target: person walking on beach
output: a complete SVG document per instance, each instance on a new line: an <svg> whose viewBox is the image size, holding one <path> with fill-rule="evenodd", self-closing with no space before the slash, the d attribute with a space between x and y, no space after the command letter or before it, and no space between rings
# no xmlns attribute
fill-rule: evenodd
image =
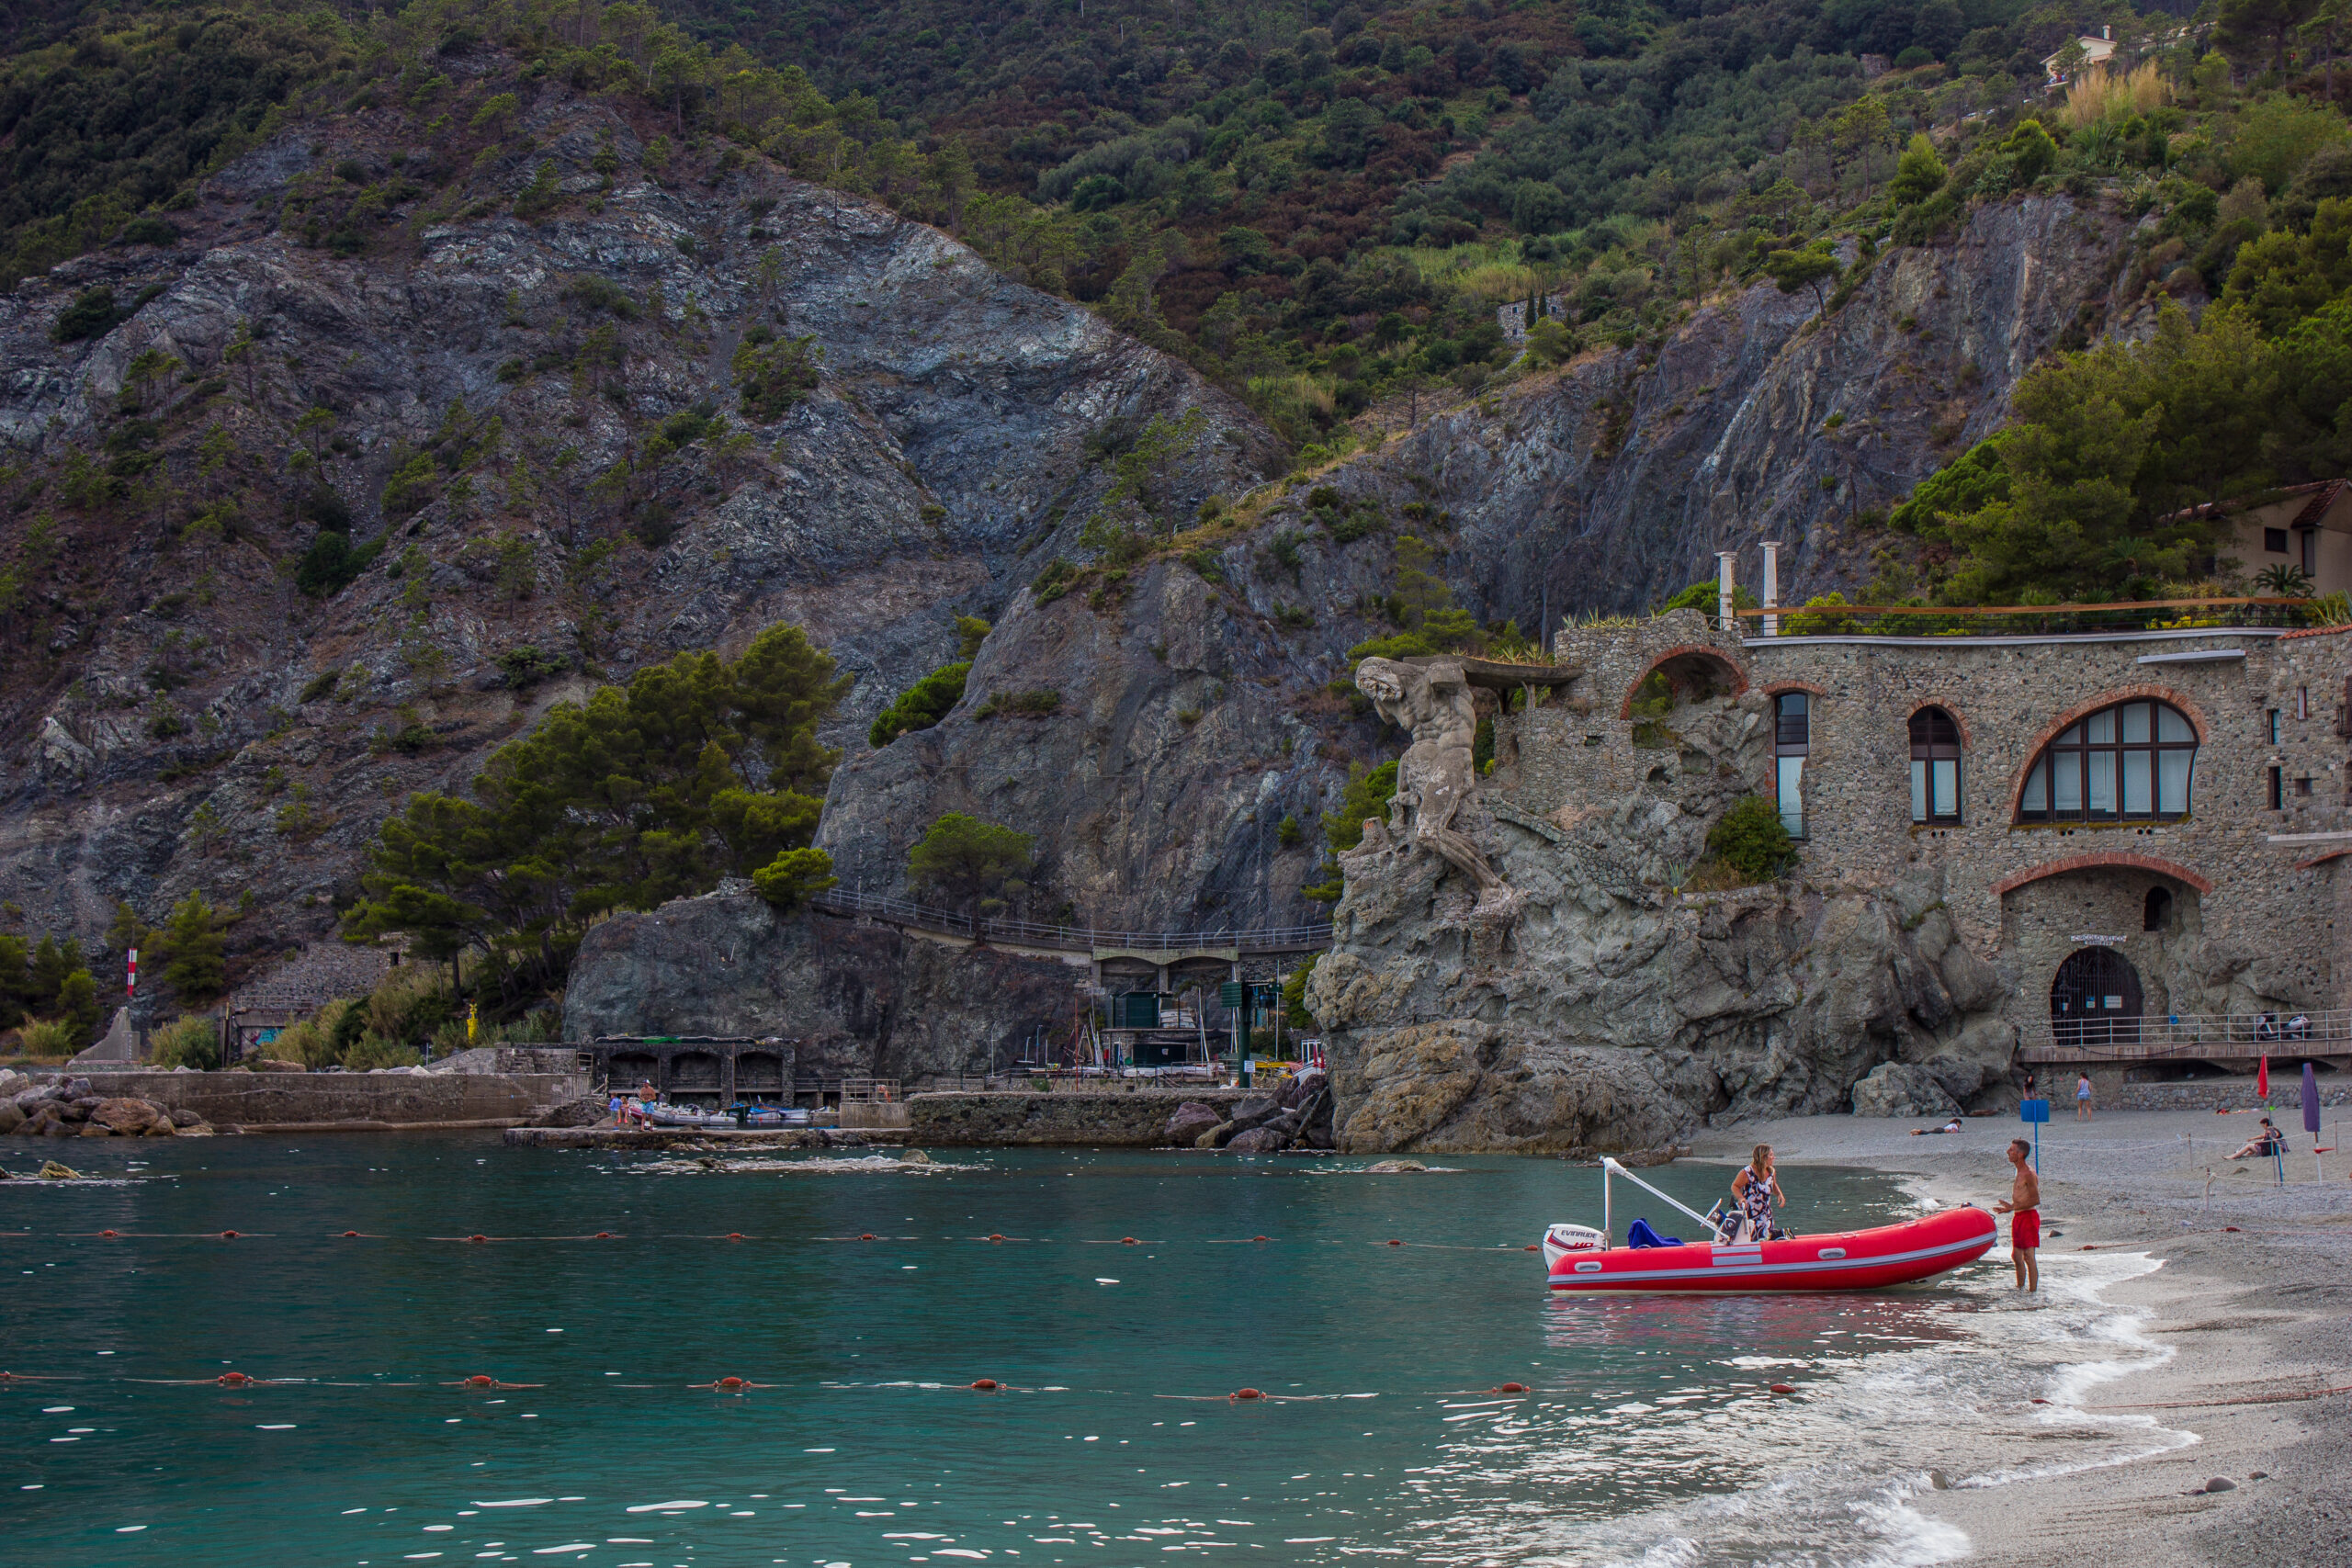
<svg viewBox="0 0 2352 1568"><path fill-rule="evenodd" d="M1736 1174L1732 1185L1741 1221L1735 1239L1760 1242L1770 1239L1775 1206L1787 1201L1778 1183L1774 1168L1774 1154L1770 1145L1759 1144L1754 1147L1750 1163Z"/></svg>
<svg viewBox="0 0 2352 1568"><path fill-rule="evenodd" d="M2038 1178L2029 1163L2031 1146L2025 1139L2014 1139L2006 1154L2015 1171L2010 1199L1996 1203L1996 1213L2012 1213L2012 1257L2018 1289L2038 1292L2038 1269L2035 1255L2040 1244Z"/></svg>
<svg viewBox="0 0 2352 1568"><path fill-rule="evenodd" d="M2076 1120L2087 1122L2093 1120L2092 1106L2093 1087L2086 1073L2079 1076L2075 1092Z"/></svg>

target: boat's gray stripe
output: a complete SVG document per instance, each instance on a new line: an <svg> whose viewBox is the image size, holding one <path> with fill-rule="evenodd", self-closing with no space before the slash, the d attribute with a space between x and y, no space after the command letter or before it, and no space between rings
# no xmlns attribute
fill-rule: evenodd
<svg viewBox="0 0 2352 1568"><path fill-rule="evenodd" d="M1771 1264L1735 1263L1720 1273L1713 1263L1665 1269L1611 1271L1552 1277L1553 1287L1638 1280L1693 1280L1821 1271L1849 1271L1931 1258L1997 1242L1997 1228L1994 1234L1927 1248L1865 1258L1828 1259Z"/></svg>

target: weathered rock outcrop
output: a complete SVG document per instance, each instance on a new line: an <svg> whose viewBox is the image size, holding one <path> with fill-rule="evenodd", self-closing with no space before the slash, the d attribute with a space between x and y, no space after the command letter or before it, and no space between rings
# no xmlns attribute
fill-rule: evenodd
<svg viewBox="0 0 2352 1568"><path fill-rule="evenodd" d="M982 1074L1021 1059L1034 1033L1067 1038L1085 968L901 933L891 928L813 914L782 918L753 895L722 894L670 903L651 912L616 917L590 931L567 992L564 1020L567 1039L652 1032L789 1037L797 1040L797 1072L821 1077L869 1075L911 1079L933 1074Z"/></svg>
<svg viewBox="0 0 2352 1568"><path fill-rule="evenodd" d="M1707 697L1674 710L1677 745L1637 794L1559 814L1567 820L1512 819L1468 804L1458 819L1525 901L1515 919L1480 917L1472 883L1432 854L1401 850L1377 832L1350 857L1335 944L1310 979L1307 1004L1325 1026L1342 1146L1361 1150L1616 1150L1659 1146L1701 1120L1843 1111L1855 1082L1881 1062L1923 1064L1922 1076L1970 1096L2001 1095L2014 1032L1997 1017L1999 981L1987 962L1956 942L1932 879L1919 875L1871 889L1778 883L1722 893L1683 895L1679 886L1703 856L1707 829L1728 803L1763 783L1770 756L1765 697Z"/></svg>

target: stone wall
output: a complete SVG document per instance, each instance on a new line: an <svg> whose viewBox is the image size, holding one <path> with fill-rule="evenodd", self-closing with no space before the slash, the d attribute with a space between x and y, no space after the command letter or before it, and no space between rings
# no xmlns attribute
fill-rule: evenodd
<svg viewBox="0 0 2352 1568"><path fill-rule="evenodd" d="M231 1072L141 1072L83 1074L100 1096L140 1098L171 1110L187 1109L222 1131L338 1125L353 1130L394 1127L517 1124L578 1100L589 1089L584 1075L300 1074Z"/></svg>
<svg viewBox="0 0 2352 1568"><path fill-rule="evenodd" d="M1165 1128L1177 1109L1188 1100L1227 1111L1246 1097L1246 1090L1227 1089L1127 1093L919 1093L908 1099L910 1141L919 1145L1159 1146L1167 1144Z"/></svg>

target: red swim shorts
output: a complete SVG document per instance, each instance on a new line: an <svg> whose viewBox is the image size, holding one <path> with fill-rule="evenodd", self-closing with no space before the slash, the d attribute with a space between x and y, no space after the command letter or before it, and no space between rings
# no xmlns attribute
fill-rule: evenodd
<svg viewBox="0 0 2352 1568"><path fill-rule="evenodd" d="M2041 1244L2039 1210L2029 1209L2015 1212L2012 1222L2012 1248L2018 1250L2038 1249Z"/></svg>

